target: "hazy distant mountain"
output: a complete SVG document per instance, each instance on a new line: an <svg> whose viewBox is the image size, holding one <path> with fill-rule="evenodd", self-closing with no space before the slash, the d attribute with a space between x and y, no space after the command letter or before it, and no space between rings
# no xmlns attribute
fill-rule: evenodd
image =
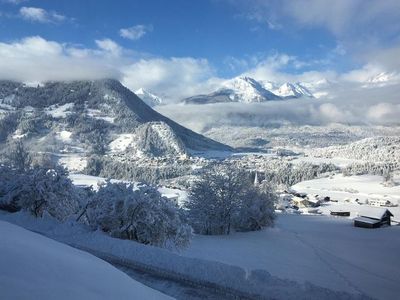
<svg viewBox="0 0 400 300"><path fill-rule="evenodd" d="M383 87L388 85L397 84L400 82L400 74L399 74L395 72L388 73L390 72L382 72L370 77L364 82L363 87Z"/></svg>
<svg viewBox="0 0 400 300"><path fill-rule="evenodd" d="M223 83L221 88L209 94L201 95L197 95L183 99L182 102L186 104L204 104L213 103L230 102L257 103L305 97L313 98L313 95L306 87L299 83L285 83L281 85L270 81L262 82L256 81L255 79L248 77L236 77Z"/></svg>

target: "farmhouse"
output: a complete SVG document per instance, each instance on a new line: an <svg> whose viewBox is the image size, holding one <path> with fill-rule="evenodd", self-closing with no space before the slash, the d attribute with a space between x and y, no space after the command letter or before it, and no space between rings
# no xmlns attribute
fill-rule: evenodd
<svg viewBox="0 0 400 300"><path fill-rule="evenodd" d="M368 202L369 205L380 207L383 206L392 206L391 202L389 200L381 199L369 199Z"/></svg>
<svg viewBox="0 0 400 300"><path fill-rule="evenodd" d="M390 218L394 215L387 209L378 209L371 212L369 213L361 216L354 219L354 226L356 227L371 228L378 228L384 226L390 226L391 224L391 220Z"/></svg>

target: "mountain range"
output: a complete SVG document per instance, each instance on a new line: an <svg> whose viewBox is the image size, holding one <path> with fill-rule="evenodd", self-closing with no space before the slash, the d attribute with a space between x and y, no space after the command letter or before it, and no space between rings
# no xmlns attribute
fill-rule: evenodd
<svg viewBox="0 0 400 300"><path fill-rule="evenodd" d="M293 83L287 82L280 84L269 81L258 81L250 77L245 76L241 76L222 82L220 87L211 93L207 94L194 95L180 100L181 103L186 104L198 104L221 103L231 102L252 103L259 103L269 101L276 101L301 98L315 98L313 94L305 84L301 83ZM138 96L147 104L152 107L159 105L165 104L161 98L142 88L135 91L135 93Z"/></svg>
<svg viewBox="0 0 400 300"><path fill-rule="evenodd" d="M314 98L313 94L304 86L300 83L289 83L289 82L279 85L272 82L261 82L249 77L237 77L230 80L223 82L222 87L209 94L201 95L197 95L183 99L182 102L186 104L202 104L226 102L258 103L270 101L277 101L290 99L307 97L308 98Z"/></svg>
<svg viewBox="0 0 400 300"><path fill-rule="evenodd" d="M179 102L185 104L198 104L221 103L231 102L250 103L256 103L304 98L313 99L317 99L322 97L331 96L332 88L337 82L332 82L324 78L318 80L301 82L278 82L262 80L257 80L247 76L240 76L221 82L214 91L204 94L193 95L180 100ZM396 84L400 81L400 75L397 73L382 72L370 77L359 83L362 88L379 87ZM142 100L152 107L159 105L166 104L161 98L142 88L135 92Z"/></svg>

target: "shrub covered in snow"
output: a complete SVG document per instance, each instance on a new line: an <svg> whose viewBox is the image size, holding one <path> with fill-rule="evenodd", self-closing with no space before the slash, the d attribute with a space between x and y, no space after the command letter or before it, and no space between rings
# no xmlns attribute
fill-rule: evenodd
<svg viewBox="0 0 400 300"><path fill-rule="evenodd" d="M8 136L13 132L15 131L18 125L19 117L20 117L20 113L16 112L10 112L1 117L0 118L0 142L2 142L6 141Z"/></svg>
<svg viewBox="0 0 400 300"><path fill-rule="evenodd" d="M64 169L58 167L55 169L49 169L37 167L23 171L5 166L0 167L0 208L11 211L26 210L30 212L37 217L41 217L45 212L59 220L64 220L69 216L74 214L79 210L80 200L80 194L67 175Z"/></svg>
<svg viewBox="0 0 400 300"><path fill-rule="evenodd" d="M250 185L244 194L236 215L234 219L234 226L237 231L252 231L259 230L267 226L272 226L275 218L274 208L274 204L277 200L277 196L271 187L271 186L264 182L258 189Z"/></svg>
<svg viewBox="0 0 400 300"><path fill-rule="evenodd" d="M29 153L26 149L22 141L20 140L16 140L18 141L11 142L6 149L5 156L6 162L19 171L23 171L28 170L31 164L31 158Z"/></svg>
<svg viewBox="0 0 400 300"><path fill-rule="evenodd" d="M94 194L87 208L86 213L87 219L90 225L106 232L115 237L137 241L141 243L164 247L176 246L177 247L183 247L188 244L191 234L191 228L187 224L183 222L178 209L175 204L165 198L155 189L149 186L144 185L136 186L122 182L112 183L108 181L99 188L98 192Z"/></svg>
<svg viewBox="0 0 400 300"><path fill-rule="evenodd" d="M233 228L241 231L258 230L265 226L272 225L274 217L273 203L275 199L272 192L267 191L254 186L251 182L250 177L245 173L234 168L221 165L217 165L203 174L201 178L193 184L190 192L190 196L185 206L188 213L188 218L195 231L201 234L229 234Z"/></svg>

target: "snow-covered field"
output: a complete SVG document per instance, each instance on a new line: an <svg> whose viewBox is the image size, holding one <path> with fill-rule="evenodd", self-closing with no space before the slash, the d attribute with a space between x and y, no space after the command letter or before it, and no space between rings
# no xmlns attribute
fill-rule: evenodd
<svg viewBox="0 0 400 300"><path fill-rule="evenodd" d="M48 115L50 115L55 118L64 118L68 115L70 110L74 107L74 103L67 103L63 105L53 105L46 108L45 111Z"/></svg>
<svg viewBox="0 0 400 300"><path fill-rule="evenodd" d="M302 282L308 281L327 288L355 293L363 292L369 296L379 299L398 299L400 292L400 262L398 258L400 246L400 227L395 226L373 230L353 227L351 220L322 216L309 216L287 215L279 215L276 227L256 232L238 233L228 236L195 236L189 248L181 254L186 256L218 261L229 264L239 266L247 270L261 269L268 270L272 275Z"/></svg>
<svg viewBox="0 0 400 300"><path fill-rule="evenodd" d="M191 282L202 288L208 282L225 290L260 295L267 295L273 299L291 300L330 299L366 299L365 294L351 290L352 294L334 291L318 286L318 273L310 279L311 284L303 284L287 279L291 277L291 263L298 275L302 268L325 272L326 268L322 270L312 266L319 258L314 254L309 252L307 261L311 266L302 263L302 259L297 256L297 250L291 246L298 246L300 242L292 241L293 237L283 234L283 240L287 240L290 248L284 247L286 244L278 243L274 251L275 255L283 259L275 261L279 263L289 256L289 260L284 267L284 275L280 278L271 275L266 267L271 267L271 273L275 271L273 264L269 266L263 262L275 259L264 246L279 241L280 232L273 235L262 235L272 231L268 230L254 233L243 234L241 239L237 239L240 235L236 234L228 237L215 236L206 243L200 243L201 239L195 238L193 246L183 253L145 245L131 241L112 238L99 231L93 232L81 224L68 222L60 223L53 219L48 217L37 219L24 212L11 214L0 211L0 219L44 234L49 237L87 250L96 254L103 253L106 257L116 258L132 264L145 272L150 269L159 272L165 276L171 276L180 282ZM260 239L255 239L253 235L259 235ZM202 250L194 251L199 245ZM44 244L44 249L50 245ZM121 299L116 296L111 299ZM201 237L206 240L210 237ZM221 256L212 255L217 253ZM4 222L0 222L1 227Z"/></svg>
<svg viewBox="0 0 400 300"><path fill-rule="evenodd" d="M66 154L55 154L58 159L58 163L62 166L69 170L71 172L79 172L83 171L87 164L87 160L86 157L81 154L77 153L77 154L73 153L70 153Z"/></svg>
<svg viewBox="0 0 400 300"><path fill-rule="evenodd" d="M0 299L7 299L97 299L173 299L134 280L127 275L100 259L87 253L68 246L4 221L0 221L0 234L1 238L0 249Z"/></svg>
<svg viewBox="0 0 400 300"><path fill-rule="evenodd" d="M163 196L172 200L176 201L176 203L180 206L182 206L186 201L188 197L188 193L185 191L179 189L163 187L159 187L158 190L161 194Z"/></svg>
<svg viewBox="0 0 400 300"><path fill-rule="evenodd" d="M120 152L124 151L133 143L135 135L133 134L120 134L116 139L112 141L109 145L111 152Z"/></svg>
<svg viewBox="0 0 400 300"><path fill-rule="evenodd" d="M93 187L95 190L98 186L98 185L106 182L106 179L102 177L95 176L82 174L69 174L69 177L72 181L74 185L85 187Z"/></svg>

